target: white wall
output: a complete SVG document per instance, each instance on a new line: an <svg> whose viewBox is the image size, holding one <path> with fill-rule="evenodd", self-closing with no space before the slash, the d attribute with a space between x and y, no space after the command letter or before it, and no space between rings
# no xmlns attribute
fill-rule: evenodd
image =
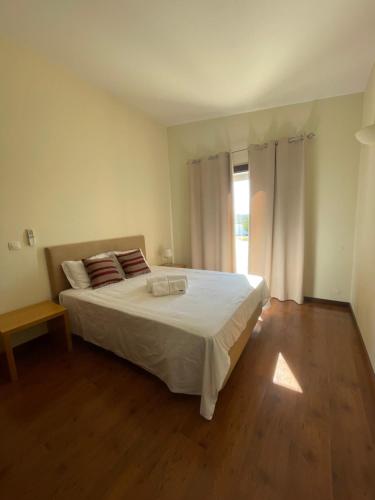
<svg viewBox="0 0 375 500"><path fill-rule="evenodd" d="M355 252L353 272L352 304L355 316L365 343L372 365L375 371L375 309L374 305L375 291L375 145L361 147L359 171L358 194L355 243ZM375 123L375 67L374 65L364 96L362 125L366 126Z"/></svg>
<svg viewBox="0 0 375 500"><path fill-rule="evenodd" d="M355 210L356 201L359 146L353 137L360 124L362 107L362 93L327 99L188 124L169 128L168 135L171 178L174 245L176 262L191 263L190 246L189 187L186 160L226 150L234 150L245 147L250 143L263 142L270 139L293 135L303 132L314 132L318 135L307 147L307 217L305 295L321 298L348 301L350 297L352 266Z"/></svg>
<svg viewBox="0 0 375 500"><path fill-rule="evenodd" d="M91 86L63 68L49 63L31 52L0 39L0 313L49 298L50 293L43 248L51 245L107 238L141 233L145 235L148 256L153 264L160 261L159 248L171 245L169 175L167 137L166 129L152 120L101 90ZM25 246L24 228L34 228L38 244L33 248ZM22 240L22 251L8 252L7 244L11 240Z"/></svg>

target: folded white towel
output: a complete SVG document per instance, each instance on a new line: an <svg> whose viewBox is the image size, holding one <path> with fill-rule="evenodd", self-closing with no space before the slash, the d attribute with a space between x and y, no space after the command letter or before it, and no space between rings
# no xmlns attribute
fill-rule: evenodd
<svg viewBox="0 0 375 500"><path fill-rule="evenodd" d="M188 276L185 274L168 274L166 275L169 281L174 281L182 279L186 281L186 288L188 285Z"/></svg>
<svg viewBox="0 0 375 500"><path fill-rule="evenodd" d="M166 279L166 281L157 281L152 284L152 294L155 296L162 296L169 295L169 283Z"/></svg>
<svg viewBox="0 0 375 500"><path fill-rule="evenodd" d="M154 275L147 279L146 287L148 292L152 293L152 287L154 283L163 282L182 280L184 280L186 284L185 289L186 290L188 286L188 279L187 275L183 274L174 274L176 275L171 274L165 275L167 274L159 273L161 274Z"/></svg>
<svg viewBox="0 0 375 500"><path fill-rule="evenodd" d="M152 284L152 294L155 296L161 296L172 295L185 294L187 286L185 279L176 280L158 281Z"/></svg>
<svg viewBox="0 0 375 500"><path fill-rule="evenodd" d="M169 286L170 294L182 294L186 293L187 285L187 281L184 279L177 279L175 280L169 280Z"/></svg>
<svg viewBox="0 0 375 500"><path fill-rule="evenodd" d="M160 273L161 274L154 275L147 279L147 291L151 293L152 291L152 286L154 283L161 282L165 281L164 282L168 281L167 275Z"/></svg>

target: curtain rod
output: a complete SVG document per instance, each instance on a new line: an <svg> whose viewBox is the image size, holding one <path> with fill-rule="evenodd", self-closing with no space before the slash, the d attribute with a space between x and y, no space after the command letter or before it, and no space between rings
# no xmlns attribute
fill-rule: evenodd
<svg viewBox="0 0 375 500"><path fill-rule="evenodd" d="M288 140L290 143L300 141L298 140L302 140L306 137L308 139L313 139L316 135L316 134L312 132L307 134L302 134L298 136L289 137ZM240 152L245 151L246 151L250 148L247 147L246 148L238 149L239 150L234 150L230 152L231 154ZM278 142L279 141L275 141L276 146ZM265 144L261 144L258 146L262 146Z"/></svg>

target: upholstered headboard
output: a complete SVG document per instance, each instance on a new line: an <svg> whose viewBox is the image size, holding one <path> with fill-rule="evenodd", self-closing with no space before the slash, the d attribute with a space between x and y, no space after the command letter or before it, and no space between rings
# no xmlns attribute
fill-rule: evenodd
<svg viewBox="0 0 375 500"><path fill-rule="evenodd" d="M129 250L136 248L141 248L146 257L145 240L143 235L130 236L96 241L59 245L45 248L45 251L52 296L55 299L61 291L70 288L70 284L66 278L61 266L62 262L68 260L78 260L104 252L112 250L118 251Z"/></svg>

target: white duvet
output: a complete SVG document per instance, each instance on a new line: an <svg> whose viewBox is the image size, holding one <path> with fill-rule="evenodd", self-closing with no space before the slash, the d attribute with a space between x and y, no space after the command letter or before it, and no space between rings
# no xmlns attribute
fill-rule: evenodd
<svg viewBox="0 0 375 500"><path fill-rule="evenodd" d="M230 366L229 350L241 334L258 305L264 305L268 299L268 291L263 279L258 276L184 269L190 283L186 294L160 297L154 297L146 291L146 281L150 274L144 275L98 289L67 290L60 293L60 301L69 311L73 333L80 335L86 340L109 350L149 371L164 381L172 392L201 395L200 414L207 419L212 419L219 391L223 385ZM152 274L166 273L165 267L152 266ZM168 274L181 274L182 269L168 268Z"/></svg>

